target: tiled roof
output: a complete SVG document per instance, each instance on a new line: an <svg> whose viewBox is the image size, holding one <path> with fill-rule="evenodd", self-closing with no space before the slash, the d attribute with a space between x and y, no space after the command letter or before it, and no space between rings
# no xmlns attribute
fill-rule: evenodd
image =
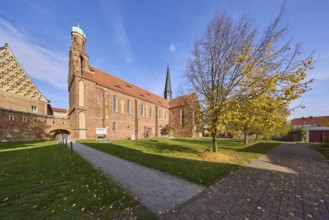
<svg viewBox="0 0 329 220"><path fill-rule="evenodd" d="M315 125L313 124L323 125L323 120L328 120L329 122L329 116L311 117L313 116L305 118L304 117L302 118L296 118L291 121L291 124L294 125Z"/></svg>
<svg viewBox="0 0 329 220"><path fill-rule="evenodd" d="M97 83L99 85L112 90L117 91L136 98L167 108L169 108L169 106L168 101L161 97L143 89L135 85L118 78L114 76L104 72L94 67L90 66L92 73L84 71L82 77Z"/></svg>
<svg viewBox="0 0 329 220"><path fill-rule="evenodd" d="M170 108L173 108L181 106L188 104L188 102L192 99L195 94L196 93L191 93L189 94L177 97L169 101Z"/></svg>
<svg viewBox="0 0 329 220"><path fill-rule="evenodd" d="M62 108L58 108L52 107L53 112L57 112L66 113L67 111L67 110Z"/></svg>

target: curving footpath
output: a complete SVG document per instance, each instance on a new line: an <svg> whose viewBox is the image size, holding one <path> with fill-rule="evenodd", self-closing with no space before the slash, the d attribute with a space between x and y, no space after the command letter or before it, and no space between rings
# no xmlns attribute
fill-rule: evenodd
<svg viewBox="0 0 329 220"><path fill-rule="evenodd" d="M160 214L172 209L185 202L205 189L200 186L181 179L168 174L163 173L116 157L94 149L78 143L73 143L73 149L94 166L99 169L120 185L120 186L129 191L132 195L137 197L141 202L145 206L155 213Z"/></svg>
<svg viewBox="0 0 329 220"><path fill-rule="evenodd" d="M329 163L325 160L319 157L319 155L309 144L281 144L253 162L228 176L179 207L163 216L162 219L329 219Z"/></svg>

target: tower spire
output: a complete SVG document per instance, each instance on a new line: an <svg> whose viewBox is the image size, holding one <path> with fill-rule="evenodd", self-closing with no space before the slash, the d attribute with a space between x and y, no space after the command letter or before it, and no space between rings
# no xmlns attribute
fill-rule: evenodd
<svg viewBox="0 0 329 220"><path fill-rule="evenodd" d="M169 65L168 63L167 69L166 80L165 84L164 97L167 101L169 101L173 98L172 97L171 82L170 77Z"/></svg>

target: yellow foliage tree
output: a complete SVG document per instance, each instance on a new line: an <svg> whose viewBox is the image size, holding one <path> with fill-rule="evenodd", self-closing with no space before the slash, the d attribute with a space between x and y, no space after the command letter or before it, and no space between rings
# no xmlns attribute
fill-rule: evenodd
<svg viewBox="0 0 329 220"><path fill-rule="evenodd" d="M312 59L310 56L306 57L301 57L301 51L299 45L292 47L290 42L282 42L287 28L281 25L281 20L284 13L284 5L278 16L268 26L263 33L255 28L248 17L243 17L236 22L230 17L224 14L215 17L209 24L202 38L196 41L192 54L188 61L185 74L187 81L190 86L198 95L203 114L202 117L207 125L212 137L213 145L213 151L217 152L217 146L216 135L219 127L225 126L236 113L231 109L246 109L245 105L255 106L257 103L261 103L269 97L279 105L288 106L291 101L300 97L300 95L307 91L312 80L306 81L307 70L312 69ZM249 116L248 120L259 123L276 124L272 121L264 122L262 117L261 121L257 116ZM265 106L258 106L259 110ZM271 118L275 121L280 119Z"/></svg>

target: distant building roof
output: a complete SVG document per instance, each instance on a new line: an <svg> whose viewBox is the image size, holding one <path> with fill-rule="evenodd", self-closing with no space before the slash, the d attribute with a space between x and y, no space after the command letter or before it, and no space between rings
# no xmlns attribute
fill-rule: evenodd
<svg viewBox="0 0 329 220"><path fill-rule="evenodd" d="M291 124L294 125L315 125L315 124L319 125L323 125L323 120L328 120L329 122L329 116L323 116L315 117L309 116L311 117L305 117L292 119Z"/></svg>
<svg viewBox="0 0 329 220"><path fill-rule="evenodd" d="M66 113L67 111L67 110L62 108L58 108L52 107L53 112L55 112Z"/></svg>
<svg viewBox="0 0 329 220"><path fill-rule="evenodd" d="M169 101L170 108L173 108L183 106L187 104L188 104L189 100L190 102L191 100L195 94L196 93L191 93L189 94L177 97Z"/></svg>
<svg viewBox="0 0 329 220"><path fill-rule="evenodd" d="M167 100L161 97L141 88L135 85L118 78L114 76L104 72L94 67L90 66L92 73L85 71L83 73L82 77L97 83L99 85L128 95L148 102L164 107L169 108L169 104Z"/></svg>

